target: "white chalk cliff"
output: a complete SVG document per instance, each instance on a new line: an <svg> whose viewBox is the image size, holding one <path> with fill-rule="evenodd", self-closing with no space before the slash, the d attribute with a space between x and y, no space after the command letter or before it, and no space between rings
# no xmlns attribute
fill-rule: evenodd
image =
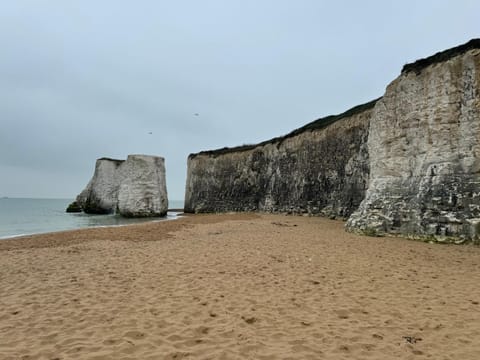
<svg viewBox="0 0 480 360"><path fill-rule="evenodd" d="M347 223L347 230L373 235L397 234L429 241L480 243L480 39L473 39L467 43L405 65L399 77L388 86L382 98L349 110L343 114L319 119L287 135L254 145L200 152L189 156L186 189L185 212L245 211L255 210L307 214L322 214L332 217L350 217Z"/></svg>
<svg viewBox="0 0 480 360"><path fill-rule="evenodd" d="M443 53L444 61L435 61L435 57L406 66L399 77L388 86L384 96L375 105L370 122L368 142L368 150L370 158L370 178L365 198L347 222L347 228L354 231L365 231L369 233L396 233L428 239L461 241L465 239L477 239L480 234L480 52L478 40L470 43L473 48L464 52L457 49L453 56L448 56L448 51ZM436 57L442 59L440 52Z"/></svg>
<svg viewBox="0 0 480 360"><path fill-rule="evenodd" d="M166 215L168 207L164 160L162 157L143 155L129 155L127 160L118 160L103 158L97 160L94 175L85 189L77 197L76 202L79 208L87 213L103 214L116 213L128 217L139 217L162 216Z"/></svg>

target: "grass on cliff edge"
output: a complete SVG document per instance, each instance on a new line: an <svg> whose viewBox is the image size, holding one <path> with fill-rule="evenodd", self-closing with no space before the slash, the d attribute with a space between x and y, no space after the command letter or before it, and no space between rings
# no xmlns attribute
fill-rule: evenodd
<svg viewBox="0 0 480 360"><path fill-rule="evenodd" d="M433 64L439 63L447 61L456 56L464 53L470 50L475 49L480 49L480 39L476 38L471 40L466 43L437 53L431 56L421 59L417 60L414 62L404 65L401 73L416 72L414 73L418 74L425 68Z"/></svg>

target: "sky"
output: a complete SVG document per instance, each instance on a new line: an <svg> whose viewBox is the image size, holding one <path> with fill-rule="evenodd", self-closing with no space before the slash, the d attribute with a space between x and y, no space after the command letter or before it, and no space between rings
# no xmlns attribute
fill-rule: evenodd
<svg viewBox="0 0 480 360"><path fill-rule="evenodd" d="M188 155L199 151L255 143L285 134L320 117L338 113L383 95L386 86L398 76L404 64L480 37L479 0L392 1L252 0L129 1L115 0L16 0L0 2L0 197L74 198L86 185L93 174L96 159L102 157L125 159L128 154L158 155L165 158L169 200L183 200Z"/></svg>

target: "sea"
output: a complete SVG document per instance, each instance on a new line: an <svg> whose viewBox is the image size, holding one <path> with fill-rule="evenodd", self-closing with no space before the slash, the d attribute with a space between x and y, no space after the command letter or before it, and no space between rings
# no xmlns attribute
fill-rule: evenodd
<svg viewBox="0 0 480 360"><path fill-rule="evenodd" d="M166 217L160 218L140 218L135 219L125 218L118 215L95 215L80 213L65 213L66 208L74 199L49 199L27 198L0 198L0 239L11 238L26 235L93 227L118 226L150 221L155 221L172 220L177 218L179 212L175 211L169 211ZM169 200L169 209L183 209L183 201L173 200Z"/></svg>

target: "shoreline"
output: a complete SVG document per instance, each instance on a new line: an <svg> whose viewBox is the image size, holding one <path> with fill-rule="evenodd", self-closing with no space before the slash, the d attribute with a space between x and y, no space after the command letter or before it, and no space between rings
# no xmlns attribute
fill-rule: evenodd
<svg viewBox="0 0 480 360"><path fill-rule="evenodd" d="M11 240L28 236L28 237L32 236L50 234L87 229L103 228L112 227L119 227L152 222L172 221L184 216L183 209L167 209L167 215L161 218L160 217L148 218L135 218L136 222L116 224L102 225L82 226L73 228L41 232L30 233L0 236L0 242L6 240ZM171 215L168 214L171 213Z"/></svg>
<svg viewBox="0 0 480 360"><path fill-rule="evenodd" d="M478 359L480 355L480 293L480 248L475 246L436 245L392 237L372 238L344 232L342 221L321 218L251 213L231 214L187 215L175 221L150 222L120 227L82 229L0 241L0 339L0 358L8 360L21 358L102 359L124 358L151 359L219 359L316 359L320 358L343 359Z"/></svg>

